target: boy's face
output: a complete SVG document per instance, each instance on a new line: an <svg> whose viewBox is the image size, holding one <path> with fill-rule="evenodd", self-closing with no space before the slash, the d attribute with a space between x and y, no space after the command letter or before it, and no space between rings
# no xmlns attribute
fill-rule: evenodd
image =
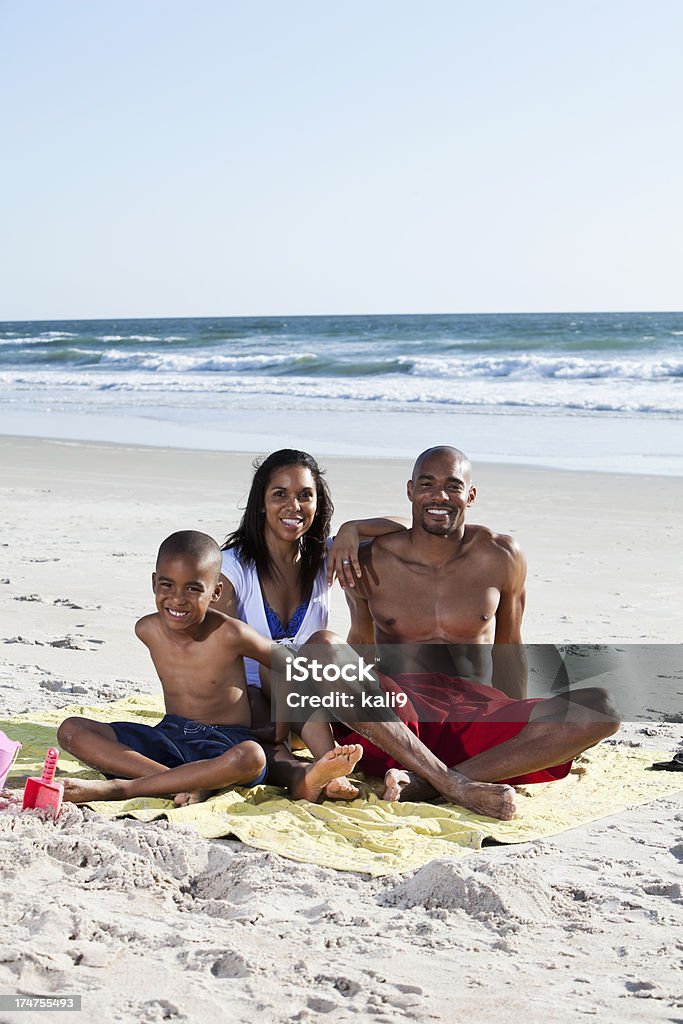
<svg viewBox="0 0 683 1024"><path fill-rule="evenodd" d="M216 579L215 569L200 563L190 556L177 554L160 559L152 576L152 585L156 601L156 606L165 627L175 632L184 632L202 623L210 606L219 599L222 591L222 583Z"/></svg>

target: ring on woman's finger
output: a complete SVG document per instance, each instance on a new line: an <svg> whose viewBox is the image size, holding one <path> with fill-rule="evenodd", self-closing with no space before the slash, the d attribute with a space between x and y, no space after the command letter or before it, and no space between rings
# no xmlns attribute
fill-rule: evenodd
<svg viewBox="0 0 683 1024"><path fill-rule="evenodd" d="M350 565L351 563L352 562L348 559L344 559L343 561L342 559L342 565Z"/></svg>

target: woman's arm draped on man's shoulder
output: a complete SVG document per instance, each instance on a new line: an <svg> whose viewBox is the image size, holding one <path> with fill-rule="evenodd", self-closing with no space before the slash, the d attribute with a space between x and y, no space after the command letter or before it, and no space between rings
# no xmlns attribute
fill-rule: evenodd
<svg viewBox="0 0 683 1024"><path fill-rule="evenodd" d="M336 574L342 588L354 587L356 578L360 578L362 573L359 556L360 542L408 529L411 521L399 516L383 516L369 519L350 520L342 524L335 536L328 555L328 585L332 585Z"/></svg>

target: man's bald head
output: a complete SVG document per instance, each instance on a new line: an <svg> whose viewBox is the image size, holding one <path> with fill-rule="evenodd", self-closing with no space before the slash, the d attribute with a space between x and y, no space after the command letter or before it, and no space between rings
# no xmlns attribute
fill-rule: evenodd
<svg viewBox="0 0 683 1024"><path fill-rule="evenodd" d="M414 465L411 478L414 484L420 475L424 464L427 460L433 456L445 456L452 460L454 464L458 466L463 476L470 482L472 477L472 466L470 460L463 451L451 446L435 446L426 450L419 455Z"/></svg>

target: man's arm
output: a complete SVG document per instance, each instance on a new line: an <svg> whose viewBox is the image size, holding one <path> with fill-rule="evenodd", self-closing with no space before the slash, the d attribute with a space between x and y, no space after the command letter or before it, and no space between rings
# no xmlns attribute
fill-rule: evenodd
<svg viewBox="0 0 683 1024"><path fill-rule="evenodd" d="M347 637L347 643L352 646L374 644L374 623L369 608L368 600L359 592L358 588L345 590L345 595L350 614L351 623Z"/></svg>
<svg viewBox="0 0 683 1024"><path fill-rule="evenodd" d="M496 616L496 623L493 652L492 685L510 697L516 699L525 699L527 695L528 669L526 655L523 644L521 628L526 596L526 560L517 542L509 536L501 535L495 539L502 555L504 574Z"/></svg>
<svg viewBox="0 0 683 1024"><path fill-rule="evenodd" d="M359 553L359 562L361 570L361 575L355 587L343 589L350 615L350 626L347 636L347 643L353 647L375 645L375 628L369 605L371 593L371 584L377 585L378 581L373 564L373 554L374 542L369 542L363 545Z"/></svg>

